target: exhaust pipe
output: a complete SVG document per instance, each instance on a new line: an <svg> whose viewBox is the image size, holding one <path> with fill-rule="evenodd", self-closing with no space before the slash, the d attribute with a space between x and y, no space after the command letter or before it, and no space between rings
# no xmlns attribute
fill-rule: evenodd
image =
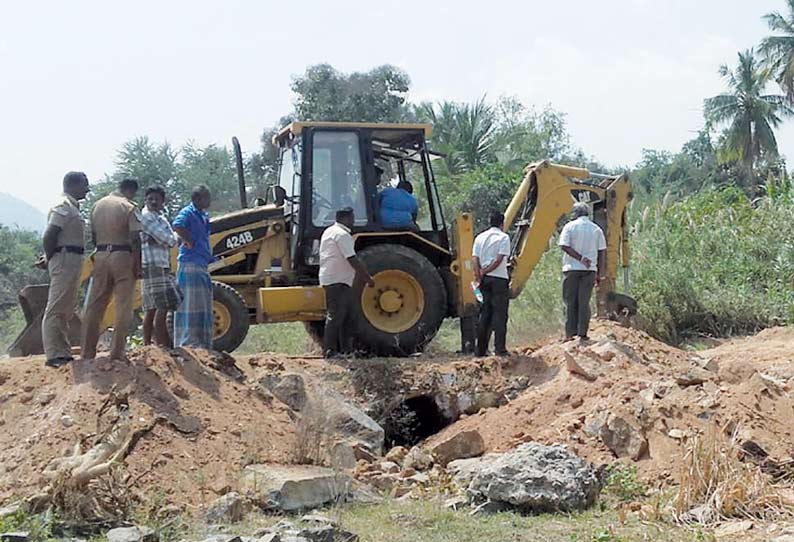
<svg viewBox="0 0 794 542"><path fill-rule="evenodd" d="M248 208L246 185L244 175L244 169L241 148L238 138L235 136L232 141L235 157L237 173L241 208L244 209Z"/></svg>

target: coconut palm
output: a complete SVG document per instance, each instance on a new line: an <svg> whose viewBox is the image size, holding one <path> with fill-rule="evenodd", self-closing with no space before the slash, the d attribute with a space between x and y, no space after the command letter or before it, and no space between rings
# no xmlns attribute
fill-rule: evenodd
<svg viewBox="0 0 794 542"><path fill-rule="evenodd" d="M760 158L773 159L779 155L774 131L781 123L783 118L791 116L794 112L783 95L763 94L772 77L772 72L759 64L751 49L738 54L738 66L733 70L724 64L718 71L729 87L729 92L709 98L704 101L704 114L707 122L713 126L728 125L724 137L724 152L729 158L739 159L749 171Z"/></svg>
<svg viewBox="0 0 794 542"><path fill-rule="evenodd" d="M785 16L776 11L766 14L763 18L767 23L770 30L777 34L763 38L759 50L767 65L773 70L773 75L786 93L789 100L794 100L794 0L786 0L788 12Z"/></svg>

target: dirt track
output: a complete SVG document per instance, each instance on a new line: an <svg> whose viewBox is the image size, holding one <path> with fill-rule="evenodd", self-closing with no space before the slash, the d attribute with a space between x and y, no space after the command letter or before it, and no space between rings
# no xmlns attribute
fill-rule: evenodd
<svg viewBox="0 0 794 542"><path fill-rule="evenodd" d="M290 372L309 374L352 399L386 425L390 410L400 403L435 417L440 425L458 420L433 439L472 427L482 433L489 451L506 450L521 442L564 443L594 463L611 463L616 457L594 430L605 414L622 417L648 440L647 452L636 463L643 477L663 483L671 481L688 438L714 424L735 426L744 440L753 440L776 458L791 457L794 404L790 390L794 380L794 329L770 329L752 338L734 340L696 354L669 347L640 332L600 322L591 334L597 342L619 345L613 355L552 340L527 348L512 357L478 360L453 356L404 360L360 360L348 367L329 365L320 359L269 355L241 356L235 361L227 357L185 353L172 355L152 347L135 351L130 364L111 364L105 359L57 370L45 368L40 357L0 360L0 501L37 492L43 481L40 473L53 457L62 455L78 441L87 444L108 420L97 420L97 409L111 390L130 392L130 407L141 435L125 462L140 491L165 493L169 500L191 510L236 487L239 472L247 463L291 462L296 437L293 415L285 405L261 392L257 381L265 376ZM597 363L600 374L592 381L568 372L566 350ZM680 385L676 379L711 359L709 376L702 384ZM436 409L430 413L427 397Z"/></svg>

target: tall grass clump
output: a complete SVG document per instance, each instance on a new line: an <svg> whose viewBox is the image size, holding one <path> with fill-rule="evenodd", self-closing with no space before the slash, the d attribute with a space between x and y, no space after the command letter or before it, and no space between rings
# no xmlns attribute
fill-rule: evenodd
<svg viewBox="0 0 794 542"><path fill-rule="evenodd" d="M754 332L766 327L794 322L794 222L791 217L794 210L794 201L788 190L778 190L759 200L750 201L739 188L710 189L673 204L663 200L646 208L634 225L632 265L634 272L633 294L639 302L641 324L651 334L670 343L676 343L696 335L721 336Z"/></svg>

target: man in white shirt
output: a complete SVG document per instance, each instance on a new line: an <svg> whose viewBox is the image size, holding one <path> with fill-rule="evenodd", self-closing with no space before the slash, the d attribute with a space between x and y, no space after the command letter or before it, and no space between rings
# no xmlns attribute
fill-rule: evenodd
<svg viewBox="0 0 794 542"><path fill-rule="evenodd" d="M605 265L606 241L602 229L590 219L590 207L581 201L573 206L573 220L564 226L559 239L559 244L563 252L563 296L566 306L566 341L578 336L582 341L588 340L588 332L590 317L590 301L593 288L600 279Z"/></svg>
<svg viewBox="0 0 794 542"><path fill-rule="evenodd" d="M368 286L373 287L374 281L356 256L351 231L354 224L354 212L352 208L346 207L336 212L336 222L325 230L321 238L320 249L320 262L319 281L325 292L326 302L326 316L323 343L324 354L327 359L349 353L351 335L349 325L350 316L353 303L352 285L357 275L365 280Z"/></svg>
<svg viewBox="0 0 794 542"><path fill-rule="evenodd" d="M490 217L490 228L477 236L474 241L473 252L475 272L483 298L477 329L476 355L480 357L487 355L491 333L494 333L494 349L497 355L503 356L508 354L506 344L509 298L509 278L507 265L510 254L510 238L502 229L504 224L504 214L495 211Z"/></svg>

